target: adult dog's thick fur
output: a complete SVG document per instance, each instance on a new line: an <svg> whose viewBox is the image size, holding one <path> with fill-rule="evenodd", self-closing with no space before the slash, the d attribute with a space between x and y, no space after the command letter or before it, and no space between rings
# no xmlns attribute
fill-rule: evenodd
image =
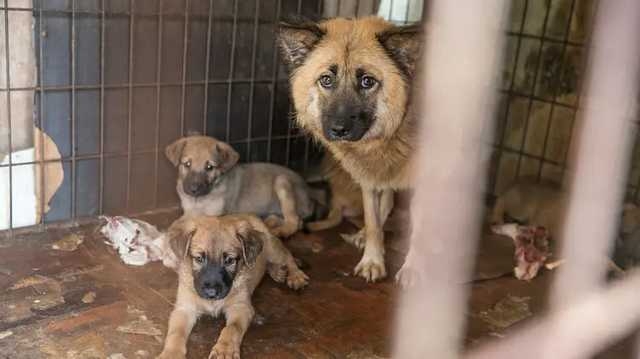
<svg viewBox="0 0 640 359"><path fill-rule="evenodd" d="M413 80L422 44L420 27L398 27L375 16L358 19L332 19L318 23L308 22L283 23L280 27L279 40L284 60L290 68L290 85L298 123L324 145L362 187L365 216L365 238L364 255L354 271L368 280L374 281L387 276L384 262L383 225L393 206L393 191L410 187L413 180L411 158L415 151L418 122L416 106L412 106Z"/></svg>
<svg viewBox="0 0 640 359"><path fill-rule="evenodd" d="M238 164L239 154L228 144L211 137L201 136L190 136L179 139L166 147L165 154L172 164L178 168L177 190L184 212L188 215L218 215L236 213L251 213L265 218L273 234L279 236L289 236L301 228L303 221L314 215L315 204L311 197L310 189L300 175L287 168L269 163L254 163Z"/></svg>
<svg viewBox="0 0 640 359"><path fill-rule="evenodd" d="M205 314L215 316L223 313L227 322L211 351L209 358L239 358L242 339L254 316L254 311L251 301L252 293L266 272L277 282L285 282L291 288L297 290L308 284L308 278L297 266L294 259L278 238L272 236L259 218L249 215L229 215L218 217L185 217L173 223L167 234L169 246L178 260L177 270L179 281L175 307L170 316L163 352L157 358L166 359L176 359L185 358L188 337L198 317Z"/></svg>

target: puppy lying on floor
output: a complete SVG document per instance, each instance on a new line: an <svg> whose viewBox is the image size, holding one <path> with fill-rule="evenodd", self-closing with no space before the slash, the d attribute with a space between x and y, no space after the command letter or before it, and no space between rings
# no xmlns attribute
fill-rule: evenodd
<svg viewBox="0 0 640 359"><path fill-rule="evenodd" d="M562 189L560 185L549 181L537 181L533 178L524 177L517 180L504 191L497 199L490 220L492 224L500 224L505 223L505 216L509 217L517 222L522 224L526 223L547 228L552 236L557 236L561 226L565 207L567 200L567 195Z"/></svg>
<svg viewBox="0 0 640 359"><path fill-rule="evenodd" d="M188 136L180 139L169 145L165 151L167 157L178 170L177 189L185 215L220 215L232 213L252 213L264 218L272 233L277 236L289 236L301 228L304 220L313 216L316 206L308 186L301 176L287 168L269 163L257 163L237 164L240 155L228 144L211 137L201 136Z"/></svg>
<svg viewBox="0 0 640 359"><path fill-rule="evenodd" d="M187 339L198 317L204 314L216 316L223 313L227 322L211 352L209 358L239 358L242 339L254 315L254 311L251 301L251 295L266 271L277 282L285 282L291 288L297 290L307 285L308 277L297 266L291 254L275 236L271 235L260 219L250 215L229 215L218 217L184 217L173 223L168 232L169 245L177 259L178 265L177 269L179 281L175 307L170 317L163 351L158 358L163 359L176 359L185 358Z"/></svg>

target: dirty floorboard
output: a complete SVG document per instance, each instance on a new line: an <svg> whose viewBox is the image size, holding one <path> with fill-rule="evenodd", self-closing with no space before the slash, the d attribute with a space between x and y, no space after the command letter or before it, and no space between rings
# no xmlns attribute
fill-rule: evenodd
<svg viewBox="0 0 640 359"><path fill-rule="evenodd" d="M72 229L51 229L44 233L24 235L0 241L0 358L152 358L160 352L177 285L176 274L156 262L140 267L125 266L97 232L95 225ZM312 234L298 234L285 243L302 262L311 279L310 287L298 294L266 277L253 296L258 318L244 338L242 350L243 358L384 358L390 355L394 303L399 290L390 279L371 285L350 274L359 259L358 251L338 238L338 233L355 231L354 227L344 224L334 230ZM545 311L545 298L554 273L546 271L530 283L514 280L510 274L513 249L508 239L485 236L478 257L469 310L466 345L470 347L509 336L509 332ZM188 358L206 358L222 326L222 319L201 318L194 329L188 344ZM387 249L388 269L392 277L402 264L406 243L388 234ZM624 341L598 358L631 358L628 346ZM51 244L70 235L83 240L77 248L53 249ZM165 229L175 217L175 213L141 217Z"/></svg>

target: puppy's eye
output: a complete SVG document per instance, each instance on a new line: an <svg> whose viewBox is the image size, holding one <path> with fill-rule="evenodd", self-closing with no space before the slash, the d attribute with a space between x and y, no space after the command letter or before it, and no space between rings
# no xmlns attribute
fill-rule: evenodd
<svg viewBox="0 0 640 359"><path fill-rule="evenodd" d="M183 166L186 168L190 168L191 166L191 160L189 160L184 162L183 161Z"/></svg>
<svg viewBox="0 0 640 359"><path fill-rule="evenodd" d="M208 162L205 168L206 171L211 171L216 167L213 164L209 163Z"/></svg>
<svg viewBox="0 0 640 359"><path fill-rule="evenodd" d="M224 259L224 265L226 266L230 266L236 263L236 258L234 257L229 256Z"/></svg>
<svg viewBox="0 0 640 359"><path fill-rule="evenodd" d="M363 89L370 89L374 87L377 83L377 80L374 78L370 76L366 76L365 74L360 80L360 87Z"/></svg>
<svg viewBox="0 0 640 359"><path fill-rule="evenodd" d="M329 89L333 87L334 81L332 76L328 75L322 75L319 79L318 81L320 85L324 88Z"/></svg>
<svg viewBox="0 0 640 359"><path fill-rule="evenodd" d="M197 255L199 256L194 257L194 261L199 264L203 264L205 260L205 257L201 255Z"/></svg>

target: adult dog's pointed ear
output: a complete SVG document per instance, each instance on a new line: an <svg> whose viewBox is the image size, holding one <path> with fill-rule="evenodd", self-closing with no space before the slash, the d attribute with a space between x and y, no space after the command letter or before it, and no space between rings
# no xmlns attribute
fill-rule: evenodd
<svg viewBox="0 0 640 359"><path fill-rule="evenodd" d="M178 260L178 262L182 262L183 259L188 252L191 244L191 240L196 232L196 227L190 226L188 221L180 220L171 225L171 226L168 230L167 234L169 246Z"/></svg>
<svg viewBox="0 0 640 359"><path fill-rule="evenodd" d="M303 64L306 58L316 44L325 35L325 31L320 28L318 24L312 21L301 19L292 19L280 23L278 34L278 41L284 63L288 66L291 72Z"/></svg>
<svg viewBox="0 0 640 359"><path fill-rule="evenodd" d="M377 34L378 40L389 55L407 76L413 76L422 51L424 39L423 32L423 25L419 25L401 26L395 26L383 32Z"/></svg>
<svg viewBox="0 0 640 359"><path fill-rule="evenodd" d="M189 139L187 138L181 138L166 147L165 152L166 156L173 165L177 167L179 165L183 150L186 144Z"/></svg>
<svg viewBox="0 0 640 359"><path fill-rule="evenodd" d="M217 142L215 145L215 152L217 155L218 164L223 172L227 171L237 164L240 158L239 153L228 144L224 142Z"/></svg>
<svg viewBox="0 0 640 359"><path fill-rule="evenodd" d="M243 228L238 231L237 236L241 244L242 248L241 247L243 259L246 265L250 267L254 265L256 260L258 256L261 252L263 248L263 237L267 235L267 234L257 231L251 228Z"/></svg>

